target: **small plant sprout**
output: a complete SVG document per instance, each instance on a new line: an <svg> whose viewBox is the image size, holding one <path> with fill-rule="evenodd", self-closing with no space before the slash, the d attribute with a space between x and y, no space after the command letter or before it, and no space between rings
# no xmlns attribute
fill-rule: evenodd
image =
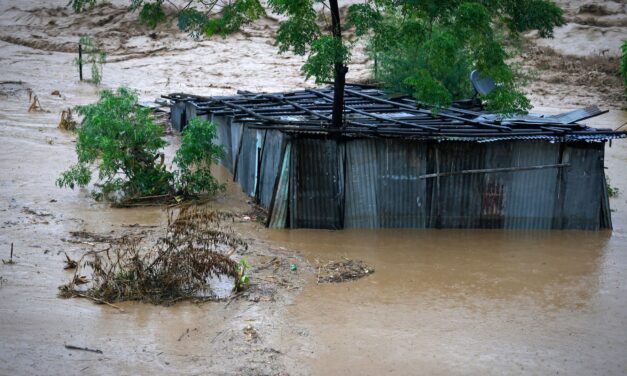
<svg viewBox="0 0 627 376"><path fill-rule="evenodd" d="M82 78L82 66L91 64L91 77L90 81L96 85L98 85L102 82L103 66L106 61L106 53L99 48L90 37L82 36L79 41L80 49L79 57L74 60L74 64L78 66L81 72L81 80Z"/></svg>

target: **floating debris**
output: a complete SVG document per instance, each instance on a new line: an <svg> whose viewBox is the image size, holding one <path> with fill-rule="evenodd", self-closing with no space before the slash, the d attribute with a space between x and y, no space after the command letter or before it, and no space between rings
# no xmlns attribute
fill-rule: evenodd
<svg viewBox="0 0 627 376"><path fill-rule="evenodd" d="M57 128L68 131L72 132L76 130L77 126L77 122L73 119L72 111L70 108L66 109L61 112L61 116L58 125L57 123Z"/></svg>
<svg viewBox="0 0 627 376"><path fill-rule="evenodd" d="M228 228L222 226L221 221L226 215L201 207L191 206L180 209L175 215L175 210L170 211L165 235L148 247L142 246L140 238L124 237L117 240L104 250L87 252L79 261L72 282L59 287L61 297L84 297L108 304L112 302L129 300L150 302L154 304L169 304L186 299L214 299L210 284L212 278L228 277L234 279L234 290L240 290L245 283L239 263L229 257L236 249L247 248L247 244ZM77 232L72 236L87 235L96 240L91 233ZM91 271L91 281L81 274L87 270ZM83 287L77 286L86 283L90 285Z"/></svg>
<svg viewBox="0 0 627 376"><path fill-rule="evenodd" d="M65 270L76 269L76 268L78 265L77 261L76 261L72 259L64 252L66 257L66 262L65 260L66 265L64 267Z"/></svg>
<svg viewBox="0 0 627 376"><path fill-rule="evenodd" d="M349 281L361 278L371 274L375 271L373 267L369 266L361 260L351 260L343 257L343 260L331 261L323 265L319 265L318 270L317 283L337 283Z"/></svg>

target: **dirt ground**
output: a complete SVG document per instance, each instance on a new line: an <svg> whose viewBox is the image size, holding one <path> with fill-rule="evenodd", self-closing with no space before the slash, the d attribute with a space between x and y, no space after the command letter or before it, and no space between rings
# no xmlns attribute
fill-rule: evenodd
<svg viewBox="0 0 627 376"><path fill-rule="evenodd" d="M277 23L271 16L231 37L196 41L167 27L153 31L142 28L115 2L79 16L64 8L66 0L0 2L0 258L7 260L13 242L15 265L0 264L0 375L74 374L243 374L247 375L370 374L626 374L627 286L627 143L619 141L607 148L606 164L612 185L624 192L612 200L614 232L540 232L387 230L365 231L269 230L255 222L247 199L222 168L215 171L229 187L211 203L212 207L237 213L233 227L251 246L242 254L252 265L252 287L236 299L199 304L188 302L165 307L136 303L119 303L123 311L81 299L58 299L57 286L67 282L72 273L63 270L66 251L73 259L103 244L73 238L70 231L87 231L111 237L129 233L157 236L167 217L161 208L114 209L93 201L86 190L71 191L54 187L54 179L75 160L73 135L55 128L63 109L96 100L97 87L77 81L74 47L79 35L87 33L104 43L109 61L104 68L103 87L124 85L138 90L144 100L179 91L210 95L243 90L288 90L308 85L299 74L301 58L277 55L272 38ZM603 40L611 51L624 31L624 4L605 2L601 10L579 1L561 2L567 7L569 20L552 41L537 40L532 34L523 59L540 72L537 81L528 87L534 104L547 113L594 104L615 111L626 107L621 85L611 67L617 66L616 54L595 50L565 49L573 39L609 35ZM354 282L317 284L316 265L344 258L365 260L376 272ZM349 81L368 78L368 62L358 50L350 67ZM627 112L613 111L589 124L616 128L627 120ZM28 113L28 89L39 97L43 111ZM69 350L64 345L99 349L103 353ZM168 135L169 155L176 147L179 138ZM601 46L593 40L584 46Z"/></svg>

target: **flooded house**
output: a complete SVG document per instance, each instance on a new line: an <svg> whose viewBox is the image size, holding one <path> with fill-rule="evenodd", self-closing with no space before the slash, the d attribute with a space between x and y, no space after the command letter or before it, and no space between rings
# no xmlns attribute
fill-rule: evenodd
<svg viewBox="0 0 627 376"><path fill-rule="evenodd" d="M217 124L217 142L224 147L224 156L221 161L244 191L268 211L268 226L274 228L491 228L514 229L612 229L611 214L604 168L604 149L609 140L626 137L627 133L589 127L579 122L604 113L595 106L556 115L532 115L505 117L486 113L477 101L465 101L435 112L408 97L391 98L377 88L350 84L346 89L343 128L331 128L333 88L310 89L281 93L242 93L226 97L204 97L186 94L165 95L171 102L171 119L173 127L180 131L191 118L202 117Z"/></svg>

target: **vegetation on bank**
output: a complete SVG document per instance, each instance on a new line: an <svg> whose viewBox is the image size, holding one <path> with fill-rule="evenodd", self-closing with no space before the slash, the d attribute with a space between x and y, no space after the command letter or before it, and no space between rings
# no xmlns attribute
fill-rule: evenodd
<svg viewBox="0 0 627 376"><path fill-rule="evenodd" d="M162 137L164 129L152 120L151 109L138 106L137 95L127 88L120 88L115 91L103 90L97 103L76 107L76 112L84 117L81 126L76 129L76 149L78 163L63 172L56 182L59 187L86 187L92 179L93 172L97 172L97 178L92 195L97 199L103 199L123 205L135 203L142 200L178 201L202 195L213 195L224 187L213 178L210 170L212 163L222 156L222 148L212 143L216 133L215 125L201 119L194 119L184 131L181 145L174 158L171 168L167 167L163 150L167 143Z"/></svg>

